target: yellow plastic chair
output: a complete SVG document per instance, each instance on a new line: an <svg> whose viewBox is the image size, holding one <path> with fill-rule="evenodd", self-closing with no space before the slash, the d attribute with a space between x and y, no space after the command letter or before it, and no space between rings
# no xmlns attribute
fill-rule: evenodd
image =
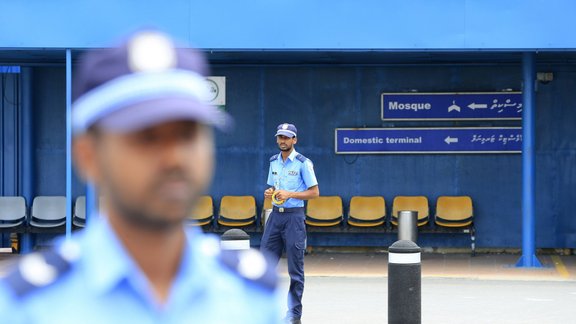
<svg viewBox="0 0 576 324"><path fill-rule="evenodd" d="M471 197L467 196L441 196L437 198L436 207L435 224L445 227L469 227L473 222L473 206Z"/></svg>
<svg viewBox="0 0 576 324"><path fill-rule="evenodd" d="M342 223L343 217L343 209L341 196L322 196L308 201L306 211L306 224L313 226L324 227L337 225Z"/></svg>
<svg viewBox="0 0 576 324"><path fill-rule="evenodd" d="M417 222L418 226L422 226L427 224L429 220L429 206L427 197L423 196L398 196L394 198L393 205L393 210L391 219L391 223L396 226L398 225L398 211L414 211L418 212Z"/></svg>
<svg viewBox="0 0 576 324"><path fill-rule="evenodd" d="M385 223L386 211L385 201L383 197L379 196L355 196L351 198L347 223L352 226L361 227L374 227L383 225Z"/></svg>
<svg viewBox="0 0 576 324"><path fill-rule="evenodd" d="M210 224L212 222L214 215L214 211L213 200L211 196L202 196L198 201L196 206L189 216L187 224L194 226L202 226Z"/></svg>
<svg viewBox="0 0 576 324"><path fill-rule="evenodd" d="M231 226L235 227L242 226L247 226L255 223L256 217L256 202L254 196L223 196L220 205L220 210L218 218L218 224L226 226Z"/></svg>

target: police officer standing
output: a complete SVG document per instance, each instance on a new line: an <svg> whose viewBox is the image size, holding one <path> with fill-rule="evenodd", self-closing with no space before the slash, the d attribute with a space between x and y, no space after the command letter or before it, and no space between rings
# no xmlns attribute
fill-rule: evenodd
<svg viewBox="0 0 576 324"><path fill-rule="evenodd" d="M6 278L0 280L0 323L277 323L281 318L275 292L275 269L270 267L259 251L249 250L238 252L220 250L219 239L203 234L200 230L184 226L199 197L207 190L212 178L214 166L214 128L226 128L229 118L204 100L208 97L205 79L208 67L202 54L194 50L176 47L168 36L156 31L143 31L131 36L121 47L88 52L80 61L74 85L76 96L73 106L74 156L79 173L97 186L104 199L105 207L99 217L93 217L85 230L78 232L69 240L57 243L53 249L24 256Z"/></svg>
<svg viewBox="0 0 576 324"><path fill-rule="evenodd" d="M302 309L302 298L304 287L304 255L306 247L306 235L304 205L304 200L315 198L319 196L318 184L311 161L295 150L294 146L297 142L297 129L293 124L285 123L277 127L276 138L278 146L281 152L271 157L267 183L270 187L264 191L265 197L272 199L273 209L268 219L261 241L261 249L276 258L272 261L278 262L284 249L286 252L290 282L288 298L288 310L286 318L288 323L301 323Z"/></svg>

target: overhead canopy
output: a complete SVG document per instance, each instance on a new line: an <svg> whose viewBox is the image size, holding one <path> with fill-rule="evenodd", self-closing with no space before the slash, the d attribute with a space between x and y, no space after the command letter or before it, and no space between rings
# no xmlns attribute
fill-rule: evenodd
<svg viewBox="0 0 576 324"><path fill-rule="evenodd" d="M0 47L26 49L71 48L75 49L103 47L127 32L143 26L155 26L175 35L188 45L215 50L351 50L374 49L419 51L438 50L565 50L576 49L576 21L572 18L576 9L576 2L569 0L546 1L536 0L454 0L440 1L418 0L368 0L357 2L346 0L320 1L294 0L264 0L242 1L225 0L203 1L173 0L168 2L159 0L137 1L88 0L51 2L37 1L4 1L0 15Z"/></svg>

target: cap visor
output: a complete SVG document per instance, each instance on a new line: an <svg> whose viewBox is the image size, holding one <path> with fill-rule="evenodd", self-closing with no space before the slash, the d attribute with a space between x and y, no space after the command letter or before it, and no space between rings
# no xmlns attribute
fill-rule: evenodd
<svg viewBox="0 0 576 324"><path fill-rule="evenodd" d="M204 124L213 126L222 131L229 131L232 126L232 120L230 116L216 107L188 98L164 98L144 101L119 109L113 113L99 120L96 124L101 128L107 131L119 133L126 133L140 130L164 123L174 121L196 121Z"/></svg>
<svg viewBox="0 0 576 324"><path fill-rule="evenodd" d="M294 133L287 131L282 130L278 130L275 136L279 136L280 135L292 138L293 137L297 137L294 134Z"/></svg>

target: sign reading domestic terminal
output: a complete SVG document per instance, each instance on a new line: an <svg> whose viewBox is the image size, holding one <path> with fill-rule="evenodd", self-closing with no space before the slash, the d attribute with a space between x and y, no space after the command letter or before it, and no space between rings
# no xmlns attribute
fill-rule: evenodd
<svg viewBox="0 0 576 324"><path fill-rule="evenodd" d="M381 119L387 121L416 120L519 120L522 116L523 105L521 92L481 92L477 93L381 93Z"/></svg>
<svg viewBox="0 0 576 324"><path fill-rule="evenodd" d="M442 154L469 153L521 153L522 145L522 129L518 127L506 127L500 128L494 127L476 128L340 128L335 130L335 150L337 154L387 154L438 153Z"/></svg>

